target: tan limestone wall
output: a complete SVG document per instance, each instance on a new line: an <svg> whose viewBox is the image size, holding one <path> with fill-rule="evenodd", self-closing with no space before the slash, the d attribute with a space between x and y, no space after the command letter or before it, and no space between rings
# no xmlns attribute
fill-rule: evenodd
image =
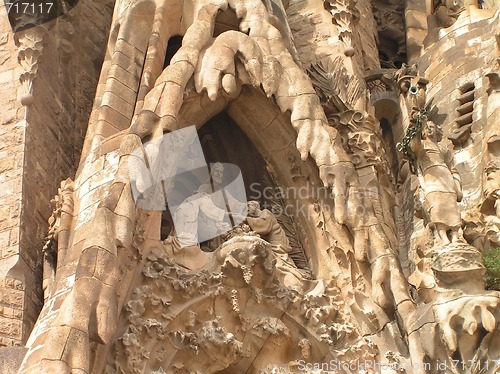
<svg viewBox="0 0 500 374"><path fill-rule="evenodd" d="M17 49L15 45L10 25L7 20L6 9L2 6L0 10L0 87L2 107L0 113L0 346L20 344L23 337L22 314L23 316L24 300L23 283L13 278L18 275L15 266L18 261L22 179L22 167L24 155L25 117L25 110L17 99L21 84L15 77L19 74L20 67L17 60Z"/></svg>
<svg viewBox="0 0 500 374"><path fill-rule="evenodd" d="M74 175L78 162L103 58L112 9L108 6L83 0L63 19L59 19L44 27L48 29L33 89L34 102L25 110L17 99L23 92L18 79L22 70L17 60L18 50L13 41L13 34L4 14L1 23L2 35L6 35L10 59L0 66L5 71L0 79L6 85L2 92L10 91L1 112L2 120L0 144L2 155L0 173L2 187L0 191L0 246L2 253L0 268L10 272L15 279L1 277L4 287L17 289L0 290L0 310L12 320L1 322L0 345L16 344L26 341L39 313L43 298L41 284L41 251L48 227L47 220L51 214L50 200L54 197L61 181Z"/></svg>
<svg viewBox="0 0 500 374"><path fill-rule="evenodd" d="M372 4L371 0L358 0L356 3L356 7L359 11L360 17L359 21L355 24L354 29L355 31L353 36L354 42L354 46L356 53L354 57L359 66L364 70L367 70L380 68L380 63L377 42L378 44L378 36L377 25L375 21L372 9Z"/></svg>
<svg viewBox="0 0 500 374"><path fill-rule="evenodd" d="M409 63L413 63L415 59L419 56L422 48L422 44L427 34L427 14L428 10L426 8L428 2L420 0L410 0L406 2L405 16L406 30L406 38L407 58Z"/></svg>
<svg viewBox="0 0 500 374"><path fill-rule="evenodd" d="M291 0L289 6L286 11L289 24L300 59L306 68L316 61L329 55L342 53L338 38L334 33L331 14L324 9L323 1L317 0Z"/></svg>
<svg viewBox="0 0 500 374"><path fill-rule="evenodd" d="M291 0L286 11L288 20L301 61L306 68L315 62L327 56L343 55L343 46L338 36L338 27L332 23L332 15L325 9L323 0ZM355 51L353 58L362 69L366 70L379 67L378 52L376 42L377 29L369 0L361 0L356 3L356 7L361 15L360 19L353 25L353 44Z"/></svg>

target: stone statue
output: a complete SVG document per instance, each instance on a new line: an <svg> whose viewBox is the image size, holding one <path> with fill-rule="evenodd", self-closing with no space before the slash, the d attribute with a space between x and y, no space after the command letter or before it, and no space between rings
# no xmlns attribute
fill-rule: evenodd
<svg viewBox="0 0 500 374"><path fill-rule="evenodd" d="M457 203L462 199L461 181L460 176L454 165L453 157L450 151L439 143L442 139L442 129L432 122L428 121L422 130L421 135L417 134L410 143L410 147L416 157L421 187L424 192L424 200L423 207L428 219L434 226L436 237L444 244L457 241L462 237L461 230L461 219Z"/></svg>
<svg viewBox="0 0 500 374"><path fill-rule="evenodd" d="M213 238L230 229L230 225L224 221L229 215L225 210L216 207L207 193L196 193L183 201L177 208L174 214L174 228L171 234L163 243L166 251L175 261L179 265L191 270L196 270L202 268L209 263L212 258L212 254L202 251L200 247L200 242L204 240L204 235L211 235L208 237ZM211 225L201 225L203 218L210 221ZM200 232L203 227L203 232Z"/></svg>
<svg viewBox="0 0 500 374"><path fill-rule="evenodd" d="M287 254L292 250L285 232L278 222L277 219L272 212L267 209L261 210L259 202L255 201L248 201L248 213L247 222L252 230L261 235L262 238L271 244L274 251L286 256L286 261L290 261Z"/></svg>
<svg viewBox="0 0 500 374"><path fill-rule="evenodd" d="M487 165L484 171L485 176L483 180L483 192L484 200L481 206L481 211L485 225L486 234L486 238L491 247L496 246L500 246L500 184L499 180L500 174L500 161L496 160L492 160Z"/></svg>
<svg viewBox="0 0 500 374"><path fill-rule="evenodd" d="M434 13L437 18L439 27L448 27L454 24L457 19L461 13L468 10L469 6L473 6L477 7L477 1L469 0L462 0L458 1L454 0L439 0L434 3Z"/></svg>
<svg viewBox="0 0 500 374"><path fill-rule="evenodd" d="M215 208L221 209L229 213L226 223L232 227L236 226L244 220L246 211L246 204L237 200L223 186L224 166L220 163L214 163L210 175L210 180L200 186L197 192L201 193L208 194ZM216 227L219 224L211 217L206 215L201 217L199 227L201 235L207 238L214 238L208 242L209 249L214 250L222 243L221 238L217 238L212 229Z"/></svg>
<svg viewBox="0 0 500 374"><path fill-rule="evenodd" d="M225 210L218 208L213 202L208 194L202 193L197 193L184 200L180 206L176 210L174 217L174 221L176 233L176 241L180 248L194 246L198 246L199 242L198 234L199 220L206 218L215 223L214 225L205 227L205 234L212 234L212 237L216 236L223 229L229 229L229 225L223 220L227 215Z"/></svg>
<svg viewBox="0 0 500 374"><path fill-rule="evenodd" d="M223 188L224 165L220 163L214 163L210 174L210 180L200 186L198 192L209 194L215 206L221 209L225 209L230 208L227 210L235 214L242 215L245 213L246 205L243 201L242 203L232 196L230 192Z"/></svg>
<svg viewBox="0 0 500 374"><path fill-rule="evenodd" d="M246 219L249 227L271 245L272 250L277 259L275 266L281 273L280 280L286 286L305 290L304 279L309 279L308 273L301 269L297 268L293 260L289 255L292 249L285 231L281 226L276 217L272 212L267 209L261 209L259 201L248 201L248 215Z"/></svg>

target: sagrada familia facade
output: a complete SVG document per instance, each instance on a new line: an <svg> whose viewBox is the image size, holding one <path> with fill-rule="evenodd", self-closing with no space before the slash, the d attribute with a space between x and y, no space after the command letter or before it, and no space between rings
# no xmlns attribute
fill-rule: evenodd
<svg viewBox="0 0 500 374"><path fill-rule="evenodd" d="M0 281L0 373L88 374L161 373L235 374L252 373L500 373L500 13L498 0L89 0L54 2L6 2L1 11L0 34Z"/></svg>

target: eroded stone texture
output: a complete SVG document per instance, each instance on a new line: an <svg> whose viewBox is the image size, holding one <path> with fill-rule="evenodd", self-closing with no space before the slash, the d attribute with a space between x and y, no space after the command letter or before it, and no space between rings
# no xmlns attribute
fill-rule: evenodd
<svg viewBox="0 0 500 374"><path fill-rule="evenodd" d="M25 123L17 100L9 105L20 110L7 119L6 157L20 166L0 163L9 208L1 211L0 243L17 256L4 269L22 259L24 278L6 277L0 336L18 344L31 331L20 372L95 373L228 373L313 372L308 363L343 363L338 372L377 372L377 364L393 365L389 372L426 373L497 373L500 354L498 335L499 291L485 290L482 252L499 243L498 129L498 6L495 2L465 3L408 1L405 8L396 1L246 0L161 0L153 1L116 1L98 87L72 53L76 45L93 57L97 70L109 6L83 2L77 13L90 18L75 25L77 36L90 24L99 29L78 43L70 27L73 15L56 21L57 38L36 27L12 40L7 30L4 43L17 41L20 67L5 70L4 84L21 77L19 100L28 107ZM213 119L224 121L225 133L205 131L201 140L210 162L235 162L241 156L264 166L246 169L267 181L246 188L263 194L270 187L272 208L288 208L293 219L285 220L271 209L252 209L246 222L211 242L179 246L168 212L144 209L132 191L145 192L162 159L159 150L165 134L194 125L199 130ZM226 125L238 126L256 149L252 152L241 148L241 136ZM53 142L60 144L55 161L39 149L50 149ZM158 190L166 196L176 193L166 180ZM41 93L57 88L59 95L53 102ZM45 246L42 241L51 211L48 202L55 193ZM58 58L44 60L47 51L53 52L57 41ZM30 324L43 300L43 308L33 329ZM31 61L26 58L27 50L37 55ZM297 263L288 255L294 246ZM235 147L223 147L221 137ZM40 272L43 260L43 298ZM32 205L37 214L25 213ZM92 113L88 111L95 91Z"/></svg>

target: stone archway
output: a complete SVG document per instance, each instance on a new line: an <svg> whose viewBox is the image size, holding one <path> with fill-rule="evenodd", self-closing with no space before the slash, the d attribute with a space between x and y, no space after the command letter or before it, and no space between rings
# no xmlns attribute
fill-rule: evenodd
<svg viewBox="0 0 500 374"><path fill-rule="evenodd" d="M130 297L126 302L111 351L117 353L107 356L111 373L122 365L129 370L155 370L181 367L187 370L197 370L201 367L204 372L245 372L250 369L290 368L291 362L300 358L321 362L342 359L353 362L360 359L360 349L364 358L377 354L370 342L359 337L354 326L346 321L339 289L331 284L327 269L317 266L324 249L316 236L320 236L321 228L306 215L314 209L310 194L297 198L298 204L305 207L305 215L299 218L304 229L305 243L309 241L317 245L312 251L313 269L319 280L311 281L304 279L278 260L265 242L246 238L229 241L218 250L217 261L196 272L186 272L165 255L158 240L146 239L140 250L144 259L137 267L142 270L132 283ZM302 165L296 146L296 134L288 117L257 89L244 86L236 98L227 102L223 98L210 103L204 94L191 95L186 102L189 106L181 108L179 128L194 125L201 130L209 118L214 118L224 110L250 139L274 173L278 183L298 189L311 185L322 186L312 159ZM286 277L298 278L299 290L284 285ZM200 352L199 360L193 361L189 359L196 352ZM157 218L150 217L149 225L158 225ZM156 114L144 112L155 122ZM278 355L274 361L269 361L272 352ZM189 113L190 121L182 117L182 113ZM348 341L352 349L342 351ZM98 369L102 371L104 362L100 359ZM181 289L165 291L172 285ZM138 217L137 226L141 226L142 217ZM148 334L154 329L153 337ZM321 276L322 270L328 276ZM264 114L267 119L258 116Z"/></svg>
<svg viewBox="0 0 500 374"><path fill-rule="evenodd" d="M319 216L314 205L319 202L333 212L332 202L329 198L331 192L323 184L318 173L318 166L310 156L305 162L301 161L301 156L297 147L297 132L292 125L289 112L283 113L273 100L269 98L258 88L247 85L242 85L233 97L221 93L217 99L213 101L209 100L205 93L199 94L192 92L184 100L178 114L178 129L194 125L198 129L222 112L226 113L249 139L267 164L279 186L285 186L293 201L293 209L290 213L295 214L300 231L299 235L310 263L311 269L316 276L329 278L331 269L325 267L329 261L322 260L322 256L326 256L324 249L330 245L325 238L323 229L318 226ZM145 111L149 115L154 121L158 121L158 117L152 113Z"/></svg>
<svg viewBox="0 0 500 374"><path fill-rule="evenodd" d="M241 170L241 174L245 186L247 201L255 200L259 202L262 209L267 209L275 215L279 224L284 228L292 250L289 254L297 267L309 269L309 256L304 252L303 239L294 215L297 207L297 200L294 188L287 188L277 183L277 178L273 168L266 162L252 142L226 112L222 111L199 129L198 134L207 163L213 164L217 162L234 164ZM229 173L226 178L226 184L237 176ZM286 161L291 161L290 152Z"/></svg>

